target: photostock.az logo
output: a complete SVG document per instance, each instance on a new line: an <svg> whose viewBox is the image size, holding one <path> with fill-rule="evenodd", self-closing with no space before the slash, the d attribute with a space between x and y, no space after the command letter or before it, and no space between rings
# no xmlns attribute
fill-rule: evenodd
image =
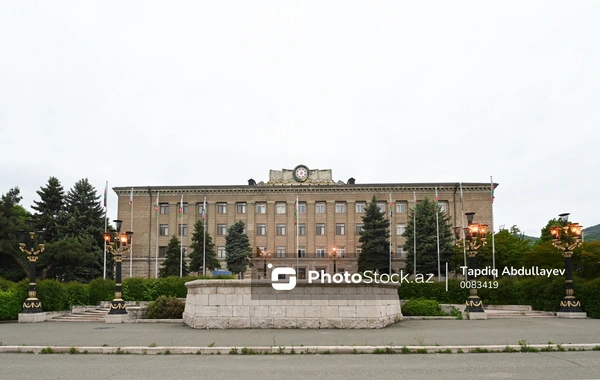
<svg viewBox="0 0 600 380"><path fill-rule="evenodd" d="M296 284L296 272L294 268L288 267L279 267L272 270L271 276L271 280L272 286L275 290L291 290L295 288ZM278 283L279 279L279 275L289 275L289 281L286 283ZM273 265L272 264L268 264L269 269L271 269Z"/></svg>

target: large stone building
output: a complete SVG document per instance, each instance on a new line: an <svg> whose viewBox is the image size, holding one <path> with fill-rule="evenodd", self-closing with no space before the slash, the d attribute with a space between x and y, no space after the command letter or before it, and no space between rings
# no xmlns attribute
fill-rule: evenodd
<svg viewBox="0 0 600 380"><path fill-rule="evenodd" d="M298 277L302 278L310 270L324 270L331 273L335 261L329 257L334 247L340 256L335 262L338 271L354 271L357 267L357 258L360 251L359 234L366 205L375 196L389 219L388 205L391 198L392 214L391 218L392 268L396 270L404 267L407 253L402 248L406 239L402 237L415 196L418 201L425 198L434 199L437 188L441 208L448 213L454 225L461 225L460 185L462 189L465 211L475 211L477 223L492 224L492 209L490 199L490 183L411 183L361 184L350 178L346 182L333 180L331 170L315 170L299 164L295 169L271 170L268 182L257 182L251 179L244 185L154 186L114 187L118 197L118 217L123 220L123 229L133 231L132 257L123 257L123 276L128 278L130 271L134 277L154 277L164 258L169 239L175 234L181 239L184 253L190 244L194 225L202 216L202 209L205 198L207 231L212 237L220 260L225 269L225 237L228 227L241 219L246 225L246 231L254 251L253 258L254 266L261 274L265 263L260 256L262 249L272 254L268 261L275 266L297 266ZM295 224L295 204L298 199L298 225ZM131 213L130 198L134 199ZM181 217L180 206L182 198L183 202Z"/></svg>

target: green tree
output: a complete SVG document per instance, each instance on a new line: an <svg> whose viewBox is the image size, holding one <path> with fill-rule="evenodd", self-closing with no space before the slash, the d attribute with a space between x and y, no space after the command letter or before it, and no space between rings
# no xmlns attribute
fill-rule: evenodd
<svg viewBox="0 0 600 380"><path fill-rule="evenodd" d="M17 235L17 230L26 230L26 220L30 218L29 213L19 204L22 198L18 187L14 187L0 197L0 276L15 281L20 280L29 276L27 256L20 251Z"/></svg>
<svg viewBox="0 0 600 380"><path fill-rule="evenodd" d="M436 213L436 202L426 198L419 202L415 209L410 210L406 229L403 235L406 239L404 246L404 250L409 252L407 259L407 272L414 272L415 221L416 219L416 271L421 274L438 272L438 261ZM450 218L446 212L439 212L438 218L439 228L439 239L440 265L443 266L445 262L451 263L454 252L454 238L451 227Z"/></svg>
<svg viewBox="0 0 600 380"><path fill-rule="evenodd" d="M173 235L170 240L167 247L165 260L163 261L161 269L159 271L159 277L179 276L180 272L181 254L181 250L180 241L175 234ZM188 274L188 269L187 264L184 259L182 270L182 275L185 276Z"/></svg>
<svg viewBox="0 0 600 380"><path fill-rule="evenodd" d="M251 260L252 250L250 246L249 239L245 231L245 225L243 221L239 221L229 227L226 236L226 260L228 269L233 273L240 275L243 279L243 274L251 264Z"/></svg>
<svg viewBox="0 0 600 380"><path fill-rule="evenodd" d="M68 237L53 242L47 243L44 254L40 258L40 263L44 264L40 273L40 279L51 278L63 281L89 282L98 275L97 271L92 268L96 260L93 247L94 243L91 237Z"/></svg>
<svg viewBox="0 0 600 380"><path fill-rule="evenodd" d="M212 271L221 267L219 261L216 256L215 247L211 237L209 233L206 233L206 245L204 246L204 224L202 218L195 223L190 247L192 251L189 255L190 261L190 271L201 273L203 261L206 263L206 269ZM204 254L204 249L205 247L205 257Z"/></svg>
<svg viewBox="0 0 600 380"><path fill-rule="evenodd" d="M46 186L41 188L37 192L40 198L40 201L33 200L34 204L31 208L37 212L34 215L37 223L37 227L46 231L45 238L47 242L53 242L59 239L59 229L60 223L59 219L64 210L65 204L65 196L63 187L60 182L56 177L50 177Z"/></svg>
<svg viewBox="0 0 600 380"><path fill-rule="evenodd" d="M362 250L358 258L358 272L363 272L369 270L381 273L389 273L389 259L390 255L389 240L390 235L389 228L389 221L384 218L385 212L381 211L377 203L377 199L374 195L372 199L365 209L365 214L362 218L363 222L363 228L359 240Z"/></svg>
<svg viewBox="0 0 600 380"><path fill-rule="evenodd" d="M541 234L540 239L535 243L540 244L547 242L551 242L553 238L550 232L550 228L553 226L562 226L562 222L559 219L555 218L549 220L545 227L541 229Z"/></svg>
<svg viewBox="0 0 600 380"><path fill-rule="evenodd" d="M492 249L495 248L495 267L501 272L506 267L522 267L525 263L525 258L527 254L532 248L532 244L530 240L526 238L517 226L512 226L509 230L502 228L494 235L494 247L492 247L491 233L488 233L487 244L478 250L477 261L477 266L481 268L488 266L492 267L493 261Z"/></svg>

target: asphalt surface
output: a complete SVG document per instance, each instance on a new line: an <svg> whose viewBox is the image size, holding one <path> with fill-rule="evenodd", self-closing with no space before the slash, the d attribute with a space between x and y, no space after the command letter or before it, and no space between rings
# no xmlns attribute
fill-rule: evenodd
<svg viewBox="0 0 600 380"><path fill-rule="evenodd" d="M257 329L207 330L193 329L183 323L132 323L114 324L78 322L0 323L0 350L6 346L21 346L25 351L27 346L61 347L200 347L287 347L326 346L330 347L367 346L466 346L517 345L525 343L529 345L566 344L591 344L600 348L600 319L521 318L511 319L464 320L406 320L384 328L372 330L306 329Z"/></svg>

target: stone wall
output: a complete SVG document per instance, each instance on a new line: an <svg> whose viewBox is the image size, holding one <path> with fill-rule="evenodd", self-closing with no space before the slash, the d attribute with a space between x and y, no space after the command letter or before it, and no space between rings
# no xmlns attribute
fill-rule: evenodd
<svg viewBox="0 0 600 380"><path fill-rule="evenodd" d="M298 282L295 288L289 291L274 291L269 281L233 280L197 280L186 283L188 291L183 319L186 324L194 328L211 329L255 328L330 328L353 329L382 328L400 320L402 316L397 291L397 285L333 284L309 284L305 282Z"/></svg>

